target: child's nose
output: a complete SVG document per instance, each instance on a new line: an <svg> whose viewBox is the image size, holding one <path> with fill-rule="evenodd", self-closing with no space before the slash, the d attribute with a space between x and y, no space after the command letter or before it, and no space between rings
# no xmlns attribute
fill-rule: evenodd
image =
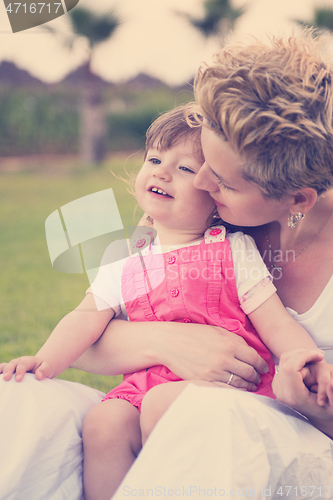
<svg viewBox="0 0 333 500"><path fill-rule="evenodd" d="M208 166L205 162L201 167L196 175L194 179L194 186L198 189L205 190L211 192L218 191L219 187L214 178L213 175Z"/></svg>
<svg viewBox="0 0 333 500"><path fill-rule="evenodd" d="M160 164L155 166L157 167L154 169L153 176L163 180L167 181L171 180L171 176L169 172L167 167Z"/></svg>

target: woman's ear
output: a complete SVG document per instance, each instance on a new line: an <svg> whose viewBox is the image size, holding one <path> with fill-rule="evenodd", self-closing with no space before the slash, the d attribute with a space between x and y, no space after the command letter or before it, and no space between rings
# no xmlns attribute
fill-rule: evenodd
<svg viewBox="0 0 333 500"><path fill-rule="evenodd" d="M305 214L313 207L316 202L318 198L318 194L317 194L316 190L310 187L305 187L298 191L293 194L293 200L290 206L290 212L295 213L299 212Z"/></svg>

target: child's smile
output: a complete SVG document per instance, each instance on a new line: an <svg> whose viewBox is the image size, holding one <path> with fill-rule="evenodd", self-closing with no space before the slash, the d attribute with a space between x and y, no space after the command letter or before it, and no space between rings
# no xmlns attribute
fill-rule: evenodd
<svg viewBox="0 0 333 500"><path fill-rule="evenodd" d="M167 197L172 198L172 196L164 191L162 189L155 186L152 186L154 187L147 189L153 194L155 194L159 196L163 196Z"/></svg>

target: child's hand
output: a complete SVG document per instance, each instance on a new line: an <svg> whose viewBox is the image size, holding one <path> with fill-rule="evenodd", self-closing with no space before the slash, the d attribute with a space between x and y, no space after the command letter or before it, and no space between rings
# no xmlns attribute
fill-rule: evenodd
<svg viewBox="0 0 333 500"><path fill-rule="evenodd" d="M322 361L310 364L306 366L308 373L304 379L305 385L313 392L317 392L317 403L321 406L325 406L328 402L328 395L332 391L333 383L333 365L328 364L324 359Z"/></svg>
<svg viewBox="0 0 333 500"><path fill-rule="evenodd" d="M11 380L13 374L16 373L15 378L16 381L19 382L23 380L25 373L29 372L34 373L38 380L42 380L45 378L51 378L52 376L50 364L46 361L44 361L33 356L23 356L23 357L11 360L10 362L0 364L0 374L3 373L3 380L7 381Z"/></svg>

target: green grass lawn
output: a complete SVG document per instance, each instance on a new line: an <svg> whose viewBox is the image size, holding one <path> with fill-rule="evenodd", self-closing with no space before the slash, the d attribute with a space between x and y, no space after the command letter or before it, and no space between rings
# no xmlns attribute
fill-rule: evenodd
<svg viewBox="0 0 333 500"><path fill-rule="evenodd" d="M86 274L66 274L55 271L51 265L45 235L45 221L48 216L63 205L80 197L112 187L124 225L134 225L133 213L136 203L132 195L128 193L126 183L115 177L111 172L126 177L124 166L130 172L140 167L141 157L127 159L123 158L106 162L100 169L79 167L73 163L60 169L46 164L30 171L14 173L0 173L0 294L0 361L7 361L18 356L35 354L61 318L75 307L83 298L89 283ZM68 369L59 377L86 384L106 392L120 381L122 377L109 377L93 375L73 369Z"/></svg>

